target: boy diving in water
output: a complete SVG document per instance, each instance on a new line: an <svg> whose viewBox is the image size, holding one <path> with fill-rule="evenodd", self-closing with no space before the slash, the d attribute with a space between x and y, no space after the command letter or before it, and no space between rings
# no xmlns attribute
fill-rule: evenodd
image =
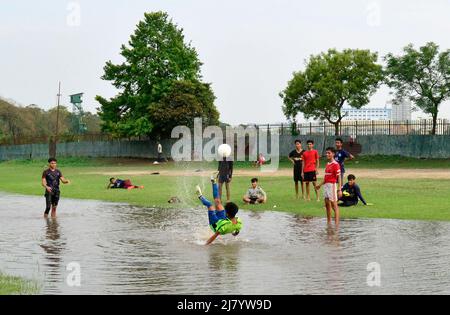
<svg viewBox="0 0 450 315"><path fill-rule="evenodd" d="M238 235L242 227L242 220L236 216L238 209L237 205L229 201L224 207L222 204L219 194L219 190L217 182L217 176L216 174L211 177L213 191L214 205L202 195L202 192L199 186L196 187L196 191L199 199L208 209L208 214L210 227L215 234L207 241L205 245L209 245L220 235L231 234L234 236Z"/></svg>

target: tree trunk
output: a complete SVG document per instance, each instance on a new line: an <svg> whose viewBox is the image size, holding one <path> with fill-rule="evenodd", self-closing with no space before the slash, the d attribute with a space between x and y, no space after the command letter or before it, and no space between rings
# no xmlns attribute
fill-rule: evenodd
<svg viewBox="0 0 450 315"><path fill-rule="evenodd" d="M340 134L339 126L340 122L340 120L334 123L335 127L335 136L339 136Z"/></svg>
<svg viewBox="0 0 450 315"><path fill-rule="evenodd" d="M433 121L432 131L431 133L432 135L436 135L436 131L437 121L438 114L437 113L432 115Z"/></svg>

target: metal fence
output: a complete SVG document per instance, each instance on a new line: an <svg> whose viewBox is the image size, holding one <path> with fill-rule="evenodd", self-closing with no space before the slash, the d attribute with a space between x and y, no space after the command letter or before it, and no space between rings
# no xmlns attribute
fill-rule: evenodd
<svg viewBox="0 0 450 315"><path fill-rule="evenodd" d="M359 136L374 135L430 135L432 132L433 120L419 120L415 121L344 121L339 124L339 135L348 136L355 138ZM327 122L315 122L313 123L285 124L277 124L257 125L256 128L263 128L269 130L278 130L279 134L306 135L323 135L332 136L336 134L335 125ZM437 121L436 130L436 135L450 135L450 121L442 119Z"/></svg>
<svg viewBox="0 0 450 315"><path fill-rule="evenodd" d="M343 121L339 126L339 134L342 136L349 136L356 139L358 136L375 135L430 135L432 130L432 120L419 120L417 121L405 121L401 122L393 121ZM335 126L327 122L313 122L315 123L283 124L267 124L253 125L258 129L262 129L270 131L277 130L280 135L318 135L335 136ZM150 140L147 136L124 138L117 139L110 134L102 133L96 134L68 135L61 135L57 138L59 143L72 142L90 142L119 140L126 141L137 141ZM32 137L14 136L7 135L0 139L0 145L14 145L29 144L50 143L55 141L55 136L36 136ZM442 119L437 121L436 131L436 135L450 135L450 121ZM246 127L251 125L240 125Z"/></svg>

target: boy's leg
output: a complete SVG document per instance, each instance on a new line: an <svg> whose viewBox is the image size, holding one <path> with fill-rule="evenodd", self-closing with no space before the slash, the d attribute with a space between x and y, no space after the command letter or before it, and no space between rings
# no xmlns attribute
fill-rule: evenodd
<svg viewBox="0 0 450 315"><path fill-rule="evenodd" d="M218 188L219 198L223 197L222 196L223 182L219 181L218 186Z"/></svg>
<svg viewBox="0 0 450 315"><path fill-rule="evenodd" d="M325 198L325 204L327 216L327 223L330 224L331 222L332 216L331 218L331 213L332 209L330 200L327 198Z"/></svg>
<svg viewBox="0 0 450 315"><path fill-rule="evenodd" d="M230 183L228 180L226 183L226 188L227 202L231 200L230 197L231 193L230 188Z"/></svg>
<svg viewBox="0 0 450 315"><path fill-rule="evenodd" d="M306 183L306 198L309 202L310 198L310 188L309 184L311 183L307 182Z"/></svg>
<svg viewBox="0 0 450 315"><path fill-rule="evenodd" d="M57 206L52 206L52 208L51 217L54 218L56 217L56 214Z"/></svg>
<svg viewBox="0 0 450 315"><path fill-rule="evenodd" d="M316 189L317 185L317 183L315 182L313 182L313 186L315 191L316 197L317 202L320 202L320 199L318 190Z"/></svg>
<svg viewBox="0 0 450 315"><path fill-rule="evenodd" d="M56 217L56 212L60 197L59 192L56 192L52 194L51 199L52 208L51 217L54 218Z"/></svg>
<svg viewBox="0 0 450 315"><path fill-rule="evenodd" d="M200 201L201 201L204 206L206 206L209 211L214 211L215 209L212 203L206 198L202 195L202 192L199 186L196 187L196 192Z"/></svg>
<svg viewBox="0 0 450 315"><path fill-rule="evenodd" d="M333 201L332 203L333 209L335 213L335 222L336 226L339 226L340 220L340 213L339 208L337 202L338 201Z"/></svg>
<svg viewBox="0 0 450 315"><path fill-rule="evenodd" d="M220 211L224 210L224 208L221 201L220 194L220 186L215 182L217 181L213 181L212 185L213 193L213 199L214 197L216 211Z"/></svg>
<svg viewBox="0 0 450 315"><path fill-rule="evenodd" d="M45 195L46 203L46 208L44 213L44 217L47 218L49 214L50 210L52 206L51 201L51 194L47 192Z"/></svg>
<svg viewBox="0 0 450 315"><path fill-rule="evenodd" d="M295 185L296 199L299 199L299 186L298 181L295 181ZM303 185L302 187L302 194L303 192Z"/></svg>
<svg viewBox="0 0 450 315"><path fill-rule="evenodd" d="M305 199L305 185L303 181L304 180L300 181L302 194L302 199Z"/></svg>

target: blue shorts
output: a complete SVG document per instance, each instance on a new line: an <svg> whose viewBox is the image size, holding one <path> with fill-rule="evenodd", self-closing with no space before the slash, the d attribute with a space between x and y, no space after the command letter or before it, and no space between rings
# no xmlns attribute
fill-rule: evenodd
<svg viewBox="0 0 450 315"><path fill-rule="evenodd" d="M225 220L227 219L226 212L225 210L220 211L214 210L208 210L209 223L214 230L215 230L216 223L220 220Z"/></svg>

